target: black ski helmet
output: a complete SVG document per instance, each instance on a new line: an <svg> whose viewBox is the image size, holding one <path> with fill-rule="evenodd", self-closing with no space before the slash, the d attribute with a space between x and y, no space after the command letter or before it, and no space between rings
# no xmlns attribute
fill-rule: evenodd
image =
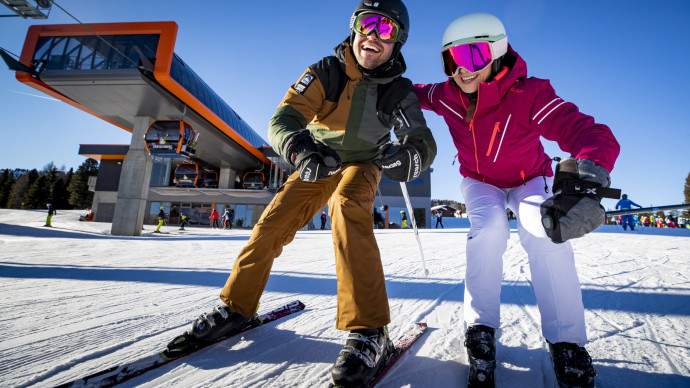
<svg viewBox="0 0 690 388"><path fill-rule="evenodd" d="M407 8L401 0L362 0L358 5L354 11L350 21L350 28L351 32L350 39L350 44L352 44L356 33L354 29L354 23L358 15L366 12L370 12L382 15L391 18L397 22L400 30L399 35L390 58L395 59L398 55L408 36L410 26Z"/></svg>

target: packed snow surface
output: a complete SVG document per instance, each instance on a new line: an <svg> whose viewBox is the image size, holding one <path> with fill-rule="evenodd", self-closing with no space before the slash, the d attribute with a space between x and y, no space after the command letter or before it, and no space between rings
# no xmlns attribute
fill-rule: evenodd
<svg viewBox="0 0 690 388"><path fill-rule="evenodd" d="M149 225L140 237L110 236L110 223L78 222L79 211L60 211L53 219L54 228L43 227L46 211L2 210L0 219L0 387L54 386L161 350L174 336L183 332L198 315L213 308L237 254L248 239L250 231L188 227L186 231L164 226L168 234L154 235ZM597 387L690 387L690 230L663 230L648 228L633 233L616 226L604 226L598 231L572 242L583 292L591 354L598 372ZM344 343L345 333L335 329L336 287L333 248L330 231L300 231L275 262L260 308L261 313L296 299L306 303L306 310L228 340L123 383L122 387L325 387L330 380L330 367ZM463 299L467 221L445 218L446 229L424 229L419 232L429 277L423 276L420 253L412 230L376 230L376 237L382 253L392 319L389 328L393 339L415 321L427 322L429 330L389 372L379 387L464 387L468 370L463 341ZM505 257L496 378L498 387L555 387L555 379L547 349L540 333L540 321L530 277L527 259L513 228Z"/></svg>

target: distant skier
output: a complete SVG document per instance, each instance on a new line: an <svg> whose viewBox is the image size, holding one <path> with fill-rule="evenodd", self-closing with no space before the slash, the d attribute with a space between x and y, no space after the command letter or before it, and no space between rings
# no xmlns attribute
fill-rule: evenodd
<svg viewBox="0 0 690 388"><path fill-rule="evenodd" d="M374 226L378 229L382 229L385 227L384 224L384 220L382 215L378 212L376 208L373 209L373 214Z"/></svg>
<svg viewBox="0 0 690 388"><path fill-rule="evenodd" d="M79 221L92 221L94 216L94 215L93 211L89 208L87 208L84 214L80 216Z"/></svg>
<svg viewBox="0 0 690 388"><path fill-rule="evenodd" d="M439 224L443 230L444 227L442 221L442 212L439 210L438 209L435 213L436 223L435 228L438 228Z"/></svg>
<svg viewBox="0 0 690 388"><path fill-rule="evenodd" d="M47 205L48 213L45 226L48 227L52 227L51 220L53 216L53 215L57 214L55 209L52 204L48 203Z"/></svg>
<svg viewBox="0 0 690 388"><path fill-rule="evenodd" d="M189 217L183 213L181 213L180 216L181 222L179 230L185 230L184 226L188 224L188 219Z"/></svg>
<svg viewBox="0 0 690 388"><path fill-rule="evenodd" d="M230 207L226 207L224 212L223 219L224 229L231 229L232 225L232 220L234 217L231 213L231 209Z"/></svg>
<svg viewBox="0 0 690 388"><path fill-rule="evenodd" d="M408 222L407 224L408 219L406 214L404 211L400 211L401 215L401 225L403 229L408 228Z"/></svg>
<svg viewBox="0 0 690 388"><path fill-rule="evenodd" d="M214 208L211 213L211 214L209 218L211 219L212 223L211 222L212 229L219 228L220 228L219 219L219 214L215 208Z"/></svg>
<svg viewBox="0 0 690 388"><path fill-rule="evenodd" d="M160 209L158 215L158 219L159 221L157 227L154 231L154 233L161 233L160 230L160 229L163 224L164 223L166 214L164 210L165 208L164 206L160 206Z"/></svg>
<svg viewBox="0 0 690 388"><path fill-rule="evenodd" d="M639 208L643 207L628 199L627 194L623 194L622 199L618 201L615 208L623 210L631 210L633 205ZM635 223L633 221L633 214L626 214L621 216L621 224L624 230L627 230L627 225L629 225L631 230L634 231L634 227Z"/></svg>
<svg viewBox="0 0 690 388"><path fill-rule="evenodd" d="M325 230L327 220L327 216L325 212L322 212L321 216L320 217L321 225L320 229L323 230Z"/></svg>

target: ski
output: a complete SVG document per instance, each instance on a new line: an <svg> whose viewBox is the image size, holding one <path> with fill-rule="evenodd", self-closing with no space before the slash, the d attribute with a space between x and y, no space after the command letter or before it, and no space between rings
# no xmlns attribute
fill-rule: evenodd
<svg viewBox="0 0 690 388"><path fill-rule="evenodd" d="M277 320L293 313L303 310L305 306L302 302L297 300L264 314L255 316L243 329L186 353L175 357L170 357L167 353L167 348L158 353L150 355L128 363L119 365L100 371L79 379L57 386L57 388L78 387L111 387L133 378L203 349L211 345L225 340L236 335L273 321Z"/></svg>
<svg viewBox="0 0 690 388"><path fill-rule="evenodd" d="M365 387L373 388L386 374L393 366L412 345L415 341L425 333L427 329L427 323L413 323L411 328L403 333L394 343L394 350L387 360L383 363L381 367ZM337 388L337 386L330 382L329 388Z"/></svg>
<svg viewBox="0 0 690 388"><path fill-rule="evenodd" d="M395 350L387 362L387 364L374 378L374 380L370 383L369 387L374 387L385 375L391 368L412 345L419 337L427 331L427 323L413 323L412 328L401 335L398 340L394 342Z"/></svg>

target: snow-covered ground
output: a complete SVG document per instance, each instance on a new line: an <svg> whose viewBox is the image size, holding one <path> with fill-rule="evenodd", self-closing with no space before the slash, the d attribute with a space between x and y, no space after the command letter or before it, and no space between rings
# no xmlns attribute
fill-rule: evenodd
<svg viewBox="0 0 690 388"><path fill-rule="evenodd" d="M1 210L0 220L0 387L54 386L161 349L171 338L185 330L193 319L219 303L217 297L235 257L248 238L249 230L225 231L191 227L184 232L168 226L169 234L152 235L150 225L141 237L109 236L110 224L77 222L79 211L62 211L52 219L55 228L44 228L45 211ZM623 233L620 227L606 225L597 232L573 241L583 293L590 341L587 345L599 374L598 387L690 387L690 231L647 230ZM122 384L126 387L253 387L326 386L330 379L330 368L344 342L344 333L334 329L336 284L330 231L300 231L275 264L259 310L265 311L299 298L307 306L304 311L218 344ZM377 230L376 234L383 256L392 316L390 334L394 338L412 322L425 321L430 329L380 383L380 387L463 387L467 372L462 323L466 235L466 220L444 219L445 224L456 228L420 230L429 276L423 277L418 249L412 230ZM556 384L541 332L526 256L513 229L504 261L502 325L499 335L497 382L498 387L552 387Z"/></svg>

